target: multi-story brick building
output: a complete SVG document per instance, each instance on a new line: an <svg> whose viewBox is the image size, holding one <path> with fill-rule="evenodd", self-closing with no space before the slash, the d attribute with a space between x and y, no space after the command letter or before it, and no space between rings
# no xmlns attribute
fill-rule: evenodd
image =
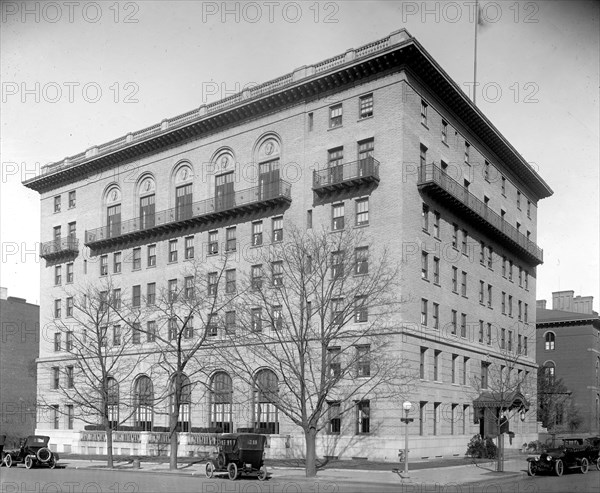
<svg viewBox="0 0 600 493"><path fill-rule="evenodd" d="M571 400L578 408L582 421L576 431L590 433L596 435L600 434L600 318L597 312L593 311L593 296L574 296L574 291L559 291L552 293L552 309L546 309L546 300L538 300L536 312L537 342L537 363L546 373L546 378L553 380L562 379ZM566 410L559 415L566 419ZM565 424L559 416L558 425Z"/></svg>
<svg viewBox="0 0 600 493"><path fill-rule="evenodd" d="M411 362L418 382L413 396L415 422L410 427L412 454L422 457L464 453L469 438L476 432L490 432L479 418L483 401L473 402L488 385L488 369L506 365L506 352L517 356L513 365L535 382L536 368L534 336L536 267L542 260L542 250L536 245L538 200L552 195L548 186L414 38L403 29L363 47L295 71L251 89L91 149L43 168L41 175L24 183L41 194L43 255L48 262L41 268L43 320L66 315L68 307L59 286L55 286L55 270L62 267L71 283L91 282L119 266L118 282L125 298L151 283L177 278L184 249L193 245L203 259L210 256L212 245L236 238L244 244L260 228L265 237L276 238L283 222L330 227L337 217L345 217L348 226L360 225L375 243L385 244L402 265L402 294L411 300L394 321L399 334L395 344ZM374 403L370 412L374 432L356 435L352 425L346 430L354 439L335 455L395 459L403 439L398 403ZM271 452L302 442L302 433L283 420L271 440ZM79 436L82 425L75 420L72 430L64 430L59 419L38 423L38 431L69 440ZM40 380L47 380L48 367L68 356L44 340L40 348ZM210 425L209 396L192 396L192 426ZM535 413L526 413L525 420L512 423L519 444L537 437ZM253 427L252 415L233 417L232 428ZM99 445L73 439L83 451ZM153 426L167 424L158 416Z"/></svg>
<svg viewBox="0 0 600 493"><path fill-rule="evenodd" d="M40 307L31 303L27 303L25 299L7 296L7 288L0 288L0 325L1 329L0 342L0 434L14 439L33 434L36 424L36 361L39 351L39 323Z"/></svg>

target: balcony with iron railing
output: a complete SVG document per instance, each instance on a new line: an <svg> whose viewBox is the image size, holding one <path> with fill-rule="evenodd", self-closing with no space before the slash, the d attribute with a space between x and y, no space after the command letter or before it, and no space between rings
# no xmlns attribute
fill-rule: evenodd
<svg viewBox="0 0 600 493"><path fill-rule="evenodd" d="M543 263L543 250L535 243L509 223L435 164L420 165L417 185L420 190L449 205L455 210L462 211L468 219L484 229L516 254L535 265Z"/></svg>
<svg viewBox="0 0 600 493"><path fill-rule="evenodd" d="M285 204L291 202L291 184L283 180L262 183L258 186L215 197L173 208L157 212L153 214L124 221L120 221L85 232L85 244L91 248L97 248L167 232L190 226L205 224L239 215Z"/></svg>
<svg viewBox="0 0 600 493"><path fill-rule="evenodd" d="M61 257L76 256L79 250L79 240L75 237L69 236L67 237L63 237L48 241L41 244L40 253L40 257L49 260Z"/></svg>
<svg viewBox="0 0 600 493"><path fill-rule="evenodd" d="M321 194L347 189L379 182L379 161L372 157L368 157L356 161L329 167L325 169L313 171L313 189L316 193Z"/></svg>

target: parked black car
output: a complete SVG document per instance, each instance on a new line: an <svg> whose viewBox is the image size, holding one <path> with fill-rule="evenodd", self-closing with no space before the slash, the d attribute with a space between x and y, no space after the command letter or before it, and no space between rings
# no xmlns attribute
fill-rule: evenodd
<svg viewBox="0 0 600 493"><path fill-rule="evenodd" d="M229 479L234 480L240 476L249 474L256 475L261 482L267 478L267 470L264 464L264 451L267 439L266 435L245 433L236 434L232 433L222 435L218 440L218 453L216 459L207 462L205 473L208 478L212 478L214 474L224 473L228 474Z"/></svg>
<svg viewBox="0 0 600 493"><path fill-rule="evenodd" d="M26 439L22 439L20 447L17 449L4 451L4 464L8 467L21 463L23 463L27 469L37 466L46 466L53 469L60 458L57 453L50 450L48 446L49 436L30 435Z"/></svg>
<svg viewBox="0 0 600 493"><path fill-rule="evenodd" d="M566 469L577 469L584 474L588 472L590 463L590 448L583 438L565 438L558 447L549 448L539 455L531 456L527 457L528 467L528 473L531 477L542 472L551 472L560 477Z"/></svg>
<svg viewBox="0 0 600 493"><path fill-rule="evenodd" d="M590 463L595 465L597 470L600 470L600 435L595 437L591 437L586 439L588 447L588 459Z"/></svg>

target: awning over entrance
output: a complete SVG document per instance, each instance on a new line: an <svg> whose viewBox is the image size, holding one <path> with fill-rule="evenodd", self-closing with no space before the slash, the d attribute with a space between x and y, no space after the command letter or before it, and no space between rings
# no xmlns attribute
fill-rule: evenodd
<svg viewBox="0 0 600 493"><path fill-rule="evenodd" d="M529 402L519 389L511 391L500 392L489 390L483 390L479 396L473 401L474 408L498 408L510 410L523 408L526 412L530 406Z"/></svg>

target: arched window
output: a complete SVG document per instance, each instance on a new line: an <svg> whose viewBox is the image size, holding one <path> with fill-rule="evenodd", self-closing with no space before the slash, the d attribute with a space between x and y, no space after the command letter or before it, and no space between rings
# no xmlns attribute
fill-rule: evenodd
<svg viewBox="0 0 600 493"><path fill-rule="evenodd" d="M232 415L233 391L231 377L225 372L218 372L211 378L210 395L210 426L220 428L223 433L229 433L233 431Z"/></svg>
<svg viewBox="0 0 600 493"><path fill-rule="evenodd" d="M555 350L555 334L552 332L546 332L545 337L545 350L547 351L551 351Z"/></svg>
<svg viewBox="0 0 600 493"><path fill-rule="evenodd" d="M111 429L117 429L119 422L119 384L114 378L110 377L107 380L107 395L108 417L110 424Z"/></svg>
<svg viewBox="0 0 600 493"><path fill-rule="evenodd" d="M556 367L555 363L551 361L546 361L543 366L544 376L546 380L547 383L551 385L555 383L556 375Z"/></svg>
<svg viewBox="0 0 600 493"><path fill-rule="evenodd" d="M112 237L116 237L121 235L121 191L118 186L114 185L108 189L105 198L105 203L107 216L106 231L105 237L109 238Z"/></svg>
<svg viewBox="0 0 600 493"><path fill-rule="evenodd" d="M274 372L268 369L263 369L258 372L255 378L253 397L254 427L263 429L265 433L279 434L278 412L275 405L278 397L278 379Z"/></svg>
<svg viewBox="0 0 600 493"><path fill-rule="evenodd" d="M178 168L174 176L175 184L175 217L176 221L188 219L192 217L193 213L193 182L192 184L193 175L192 170L189 164L185 163Z"/></svg>
<svg viewBox="0 0 600 493"><path fill-rule="evenodd" d="M177 425L179 431L186 432L191 431L191 423L190 419L191 415L191 383L189 379L185 374L181 374L181 389L179 397L179 413ZM174 411L175 402L176 380L177 375L173 375L170 384L170 393L169 397L170 401L170 412Z"/></svg>
<svg viewBox="0 0 600 493"><path fill-rule="evenodd" d="M139 214L140 228L145 229L153 227L155 224L155 192L156 188L154 178L149 175L145 175L139 183L138 193L139 197Z"/></svg>
<svg viewBox="0 0 600 493"><path fill-rule="evenodd" d="M146 376L141 376L137 378L134 387L134 414L135 426L142 428L142 431L152 431L153 411L154 395L152 382L150 378Z"/></svg>
<svg viewBox="0 0 600 493"><path fill-rule="evenodd" d="M261 141L256 150L256 161L258 164L259 180L259 196L260 200L266 200L278 197L280 193L280 170L281 148L279 140L272 136L268 136Z"/></svg>

